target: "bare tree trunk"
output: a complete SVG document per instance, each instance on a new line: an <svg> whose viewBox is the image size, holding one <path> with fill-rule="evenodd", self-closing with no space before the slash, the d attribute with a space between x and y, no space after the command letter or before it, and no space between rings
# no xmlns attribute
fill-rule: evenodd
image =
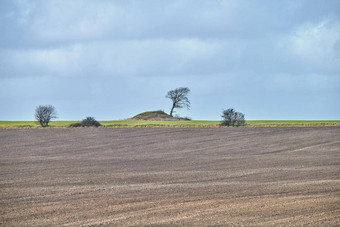
<svg viewBox="0 0 340 227"><path fill-rule="evenodd" d="M175 102L172 107L170 112L170 116L173 117L173 114L172 116L173 112L173 111L175 107Z"/></svg>

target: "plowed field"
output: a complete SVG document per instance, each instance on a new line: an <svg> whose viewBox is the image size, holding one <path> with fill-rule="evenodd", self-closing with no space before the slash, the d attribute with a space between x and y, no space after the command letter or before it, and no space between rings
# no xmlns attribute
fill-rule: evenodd
<svg viewBox="0 0 340 227"><path fill-rule="evenodd" d="M293 128L279 128L82 128L72 129L64 128L56 129L0 130L0 226L87 226L106 225L110 226L153 225L235 225L282 226L289 225L340 226L340 127Z"/></svg>

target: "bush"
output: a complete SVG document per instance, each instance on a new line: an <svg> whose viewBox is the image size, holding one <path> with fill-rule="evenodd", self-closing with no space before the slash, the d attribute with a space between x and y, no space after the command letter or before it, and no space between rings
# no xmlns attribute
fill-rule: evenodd
<svg viewBox="0 0 340 227"><path fill-rule="evenodd" d="M76 123L71 124L68 126L73 127L83 127L82 123L80 122L78 122Z"/></svg>
<svg viewBox="0 0 340 227"><path fill-rule="evenodd" d="M83 126L88 127L93 126L98 127L102 125L97 121L96 122L95 118L91 117L87 117L86 119L82 120L82 122L81 122Z"/></svg>
<svg viewBox="0 0 340 227"><path fill-rule="evenodd" d="M81 121L83 122L79 122L72 124L70 124L70 127L93 127L91 126L98 127L102 125L92 117L88 117L85 119Z"/></svg>
<svg viewBox="0 0 340 227"><path fill-rule="evenodd" d="M223 111L223 113L221 117L223 118L223 121L221 123L222 126L236 126L236 127L240 126L245 125L245 116L243 113L237 112L232 108L230 108L228 109Z"/></svg>

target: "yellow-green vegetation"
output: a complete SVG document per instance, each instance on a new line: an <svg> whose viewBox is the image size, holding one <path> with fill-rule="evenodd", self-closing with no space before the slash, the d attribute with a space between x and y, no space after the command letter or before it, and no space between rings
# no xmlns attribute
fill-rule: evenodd
<svg viewBox="0 0 340 227"><path fill-rule="evenodd" d="M0 126L10 126L27 127L38 127L40 126L39 122L35 121L0 121ZM70 124L78 122L79 121L50 121L49 124L49 126L66 126Z"/></svg>
<svg viewBox="0 0 340 227"><path fill-rule="evenodd" d="M193 120L171 120L173 121L165 120L154 121L150 120L110 120L106 121L98 121L105 127L142 127L181 126L218 126L222 121ZM246 126L251 127L270 127L301 126L340 126L340 120L248 120L246 122ZM0 121L0 127L30 128L35 127L40 127L39 123L35 121ZM55 127L67 127L69 125L80 121L51 121L48 126Z"/></svg>
<svg viewBox="0 0 340 227"><path fill-rule="evenodd" d="M117 121L100 121L101 124L108 127L125 126L183 126L205 126L203 125L210 126L217 126L222 122L220 121L194 120L186 121L188 120L180 121L159 121L137 120L123 120ZM250 120L246 122L246 126L340 126L340 120Z"/></svg>
<svg viewBox="0 0 340 227"><path fill-rule="evenodd" d="M121 120L119 121L100 121L101 124L105 126L111 127L118 126L167 126L173 126L190 125L194 126L195 125L217 125L221 122L219 121L214 121L194 120L189 120L191 121L186 120L180 121L182 120L174 121L159 121L139 120Z"/></svg>
<svg viewBox="0 0 340 227"><path fill-rule="evenodd" d="M109 120L107 121L98 121L104 126L110 127L119 126L156 126L179 125L213 125L218 124L221 122L219 121L212 121L198 120L194 120L190 121L186 120L180 121L182 120L172 121L161 121L139 120ZM38 122L34 121L0 121L0 126L7 126L30 127L38 127L40 126ZM78 122L80 121L51 121L48 126L67 126L74 123Z"/></svg>
<svg viewBox="0 0 340 227"><path fill-rule="evenodd" d="M246 121L247 126L248 125L255 126L262 126L260 125L267 126L340 126L340 120L250 120Z"/></svg>
<svg viewBox="0 0 340 227"><path fill-rule="evenodd" d="M187 118L179 118L173 117L161 110L157 111L147 111L139 114L129 119L125 120L115 120L99 121L100 124L105 127L183 127L219 127L222 121L200 120L191 120ZM249 120L245 122L245 126L252 127L272 127L307 126L340 126L340 120ZM28 128L37 127L41 127L37 121L0 121L0 127ZM78 123L81 121L50 121L49 126L52 127L67 127L71 124Z"/></svg>
<svg viewBox="0 0 340 227"><path fill-rule="evenodd" d="M297 124L301 123L304 124L309 123L313 124L326 123L340 123L340 120L248 120L247 123L252 124L288 124Z"/></svg>

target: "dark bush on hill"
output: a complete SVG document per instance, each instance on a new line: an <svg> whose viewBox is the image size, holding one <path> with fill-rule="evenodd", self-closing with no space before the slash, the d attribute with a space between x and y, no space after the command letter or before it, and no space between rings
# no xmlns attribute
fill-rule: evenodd
<svg viewBox="0 0 340 227"><path fill-rule="evenodd" d="M101 124L92 117L88 117L85 119L81 121L83 122L78 122L70 125L70 127L97 127L101 126Z"/></svg>

